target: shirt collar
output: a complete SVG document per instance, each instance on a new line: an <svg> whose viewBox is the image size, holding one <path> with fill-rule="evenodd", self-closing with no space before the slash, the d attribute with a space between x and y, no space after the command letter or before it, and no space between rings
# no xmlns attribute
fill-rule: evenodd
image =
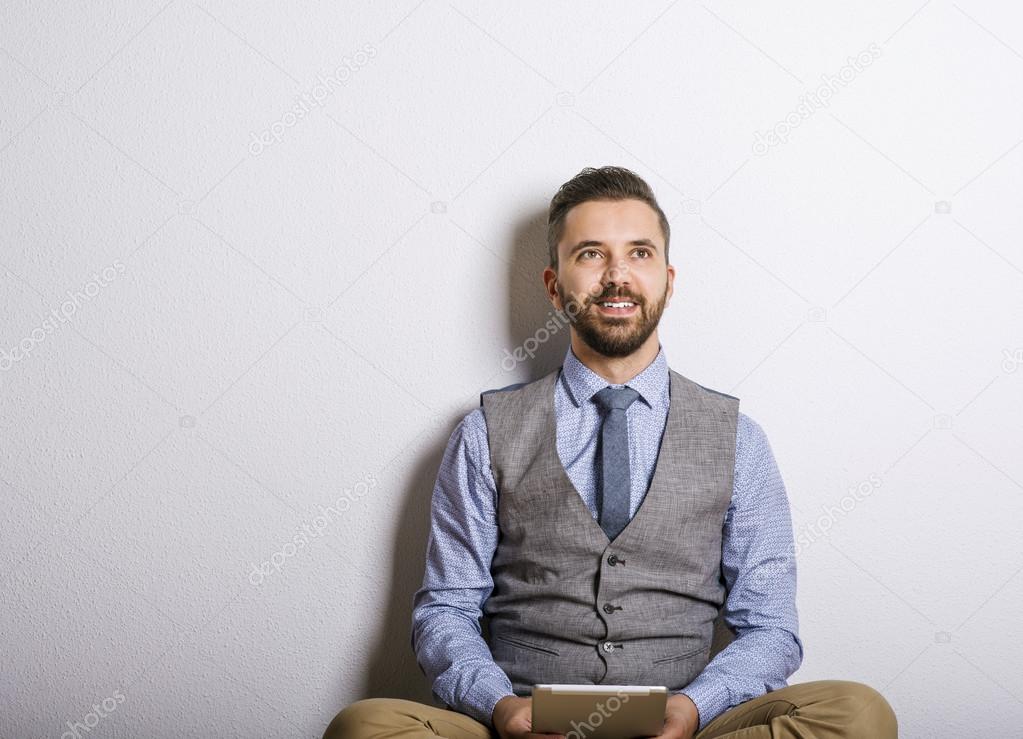
<svg viewBox="0 0 1023 739"><path fill-rule="evenodd" d="M578 359L569 345L562 368L562 379L575 406L579 407L597 392L607 386L618 387L623 386L610 383L595 373ZM649 407L653 407L666 403L669 395L669 380L668 367L663 346L659 344L659 350L654 360L642 371L624 384L636 390Z"/></svg>

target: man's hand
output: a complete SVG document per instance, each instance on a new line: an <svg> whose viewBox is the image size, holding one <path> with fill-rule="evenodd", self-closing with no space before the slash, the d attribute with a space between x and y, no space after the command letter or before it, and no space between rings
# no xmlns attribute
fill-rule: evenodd
<svg viewBox="0 0 1023 739"><path fill-rule="evenodd" d="M689 697L683 694L668 695L665 722L662 733L653 739L692 739L699 727L699 713L697 707Z"/></svg>
<svg viewBox="0 0 1023 739"><path fill-rule="evenodd" d="M501 739L565 739L563 734L531 733L532 701L531 697L521 697L509 695L500 699L495 706L492 716L492 722Z"/></svg>

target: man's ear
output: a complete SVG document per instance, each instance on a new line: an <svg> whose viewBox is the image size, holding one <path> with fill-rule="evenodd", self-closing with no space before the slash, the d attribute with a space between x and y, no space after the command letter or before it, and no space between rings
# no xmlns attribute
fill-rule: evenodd
<svg viewBox="0 0 1023 739"><path fill-rule="evenodd" d="M557 289L557 277L556 272L549 266L545 268L542 276L544 284L545 292L548 298L557 309L561 310L563 307L558 305L559 299Z"/></svg>

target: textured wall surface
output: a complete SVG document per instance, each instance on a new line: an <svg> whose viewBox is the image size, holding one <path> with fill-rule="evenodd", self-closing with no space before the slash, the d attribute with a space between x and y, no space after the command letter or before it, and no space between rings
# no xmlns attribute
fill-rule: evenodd
<svg viewBox="0 0 1023 739"><path fill-rule="evenodd" d="M768 433L789 491L799 551L799 605L806 657L793 682L832 677L866 681L890 697L906 737L1014 736L1023 724L1023 592L1021 411L1023 407L1023 13L1017 3L988 1L539 3L402 2L380 3L121 0L83 3L4 1L0 7L0 632L0 737L317 737L338 709L364 696L431 697L409 646L410 600L422 577L430 494L447 437L483 390L537 377L559 364L568 342L541 290L545 208L556 187L586 165L624 164L649 179L671 220L676 292L659 334L672 367L703 384L735 395Z"/></svg>

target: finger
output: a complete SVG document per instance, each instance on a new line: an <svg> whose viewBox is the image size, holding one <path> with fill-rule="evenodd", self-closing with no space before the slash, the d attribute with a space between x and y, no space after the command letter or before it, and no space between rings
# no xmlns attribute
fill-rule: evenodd
<svg viewBox="0 0 1023 739"><path fill-rule="evenodd" d="M649 739L679 739L688 736L685 731L684 727L669 719L664 724L660 733Z"/></svg>
<svg viewBox="0 0 1023 739"><path fill-rule="evenodd" d="M558 733L541 733L531 732L529 727L525 727L521 732L517 731L512 734L513 739L566 739L564 734Z"/></svg>
<svg viewBox="0 0 1023 739"><path fill-rule="evenodd" d="M654 737L650 737L650 739L677 739L685 735L680 730L667 726L665 726L662 732Z"/></svg>

